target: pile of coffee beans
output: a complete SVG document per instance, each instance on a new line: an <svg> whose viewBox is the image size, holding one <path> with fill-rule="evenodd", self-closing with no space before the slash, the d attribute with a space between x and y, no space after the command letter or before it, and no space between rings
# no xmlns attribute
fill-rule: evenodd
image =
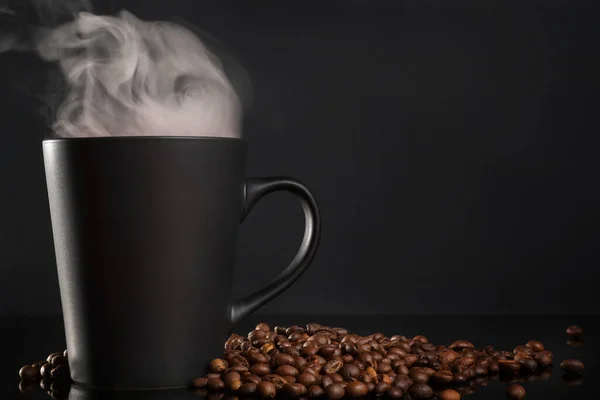
<svg viewBox="0 0 600 400"><path fill-rule="evenodd" d="M68 362L68 353L66 349L64 352L56 353L51 353L46 360L23 366L19 371L19 375L22 380L20 383L20 390L23 392L31 392L33 388L38 386L47 391L51 395L55 392L59 392L70 383L70 374Z"/></svg>
<svg viewBox="0 0 600 400"><path fill-rule="evenodd" d="M511 382L523 376L539 374L553 365L553 354L538 341L532 340L509 351L497 350L490 346L479 349L470 341L458 340L448 345L435 345L422 335L409 338L399 335L388 337L381 333L364 336L349 333L346 329L324 326L314 323L305 326L275 327L262 323L246 336L234 334L227 340L223 357L211 361L207 376L196 379L192 386L211 392L224 390L242 396L251 396L268 399L280 394L294 398L304 396L315 398L325 396L332 400L361 397L370 394L395 399L408 395L413 399L428 399L434 396L441 400L457 400L464 394L452 387L475 379L497 374L507 376ZM524 398L525 389L516 382L508 388L507 396L517 399ZM579 368L572 363L571 368Z"/></svg>

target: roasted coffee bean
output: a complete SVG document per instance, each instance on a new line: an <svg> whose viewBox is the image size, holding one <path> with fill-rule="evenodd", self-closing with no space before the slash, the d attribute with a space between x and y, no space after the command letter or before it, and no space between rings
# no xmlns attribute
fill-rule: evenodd
<svg viewBox="0 0 600 400"><path fill-rule="evenodd" d="M239 395L246 396L251 396L255 393L257 388L257 384L253 382L246 382L241 385L237 392Z"/></svg>
<svg viewBox="0 0 600 400"><path fill-rule="evenodd" d="M468 376L463 373L457 373L455 374L454 375L454 381L458 383L463 383L469 380Z"/></svg>
<svg viewBox="0 0 600 400"><path fill-rule="evenodd" d="M253 374L247 374L249 375L244 375L242 378L242 382L245 383L252 383L257 384L261 382L261 377L258 376Z"/></svg>
<svg viewBox="0 0 600 400"><path fill-rule="evenodd" d="M283 379L288 383L296 383L296 377L292 376L282 376Z"/></svg>
<svg viewBox="0 0 600 400"><path fill-rule="evenodd" d="M255 328L255 330L261 330L267 332L269 332L271 329L269 325L263 322L260 322Z"/></svg>
<svg viewBox="0 0 600 400"><path fill-rule="evenodd" d="M300 393L299 387L301 387L306 391L305 387L301 385L298 387L294 386L294 384L286 383L281 389L282 392L288 397L292 398L296 398L301 396L301 391Z"/></svg>
<svg viewBox="0 0 600 400"><path fill-rule="evenodd" d="M386 382L381 381L377 383L374 390L376 394L380 395L385 393L386 392L391 388L391 384Z"/></svg>
<svg viewBox="0 0 600 400"><path fill-rule="evenodd" d="M32 380L36 379L39 375L39 368L32 365L24 365L19 371L19 377L24 380Z"/></svg>
<svg viewBox="0 0 600 400"><path fill-rule="evenodd" d="M519 372L521 365L517 362L513 360L500 360L498 361L499 367L501 372L511 373L515 374Z"/></svg>
<svg viewBox="0 0 600 400"><path fill-rule="evenodd" d="M244 357L240 355L233 355L235 356L228 357L228 362L231 366L238 365L245 366L243 367L249 368L250 364L248 360Z"/></svg>
<svg viewBox="0 0 600 400"><path fill-rule="evenodd" d="M365 396L368 392L368 388L366 384L362 382L358 381L354 381L348 383L345 390L346 394L347 395L351 397L360 397Z"/></svg>
<svg viewBox="0 0 600 400"><path fill-rule="evenodd" d="M409 393L413 399L417 400L418 399L428 399L432 397L433 397L433 391L431 387L425 384L416 384L409 389Z"/></svg>
<svg viewBox="0 0 600 400"><path fill-rule="evenodd" d="M439 384L448 384L452 382L453 380L453 375L451 371L449 370L439 370L441 371L436 371L431 377L431 379L435 382Z"/></svg>
<svg viewBox="0 0 600 400"><path fill-rule="evenodd" d="M532 358L524 358L518 361L521 365L521 369L524 370L531 372L535 371L538 367L538 363Z"/></svg>
<svg viewBox="0 0 600 400"><path fill-rule="evenodd" d="M229 366L227 361L219 358L218 358L211 361L209 366L209 370L212 372L217 373L223 372Z"/></svg>
<svg viewBox="0 0 600 400"><path fill-rule="evenodd" d="M249 368L249 372L255 375L262 376L269 374L271 371L270 367L267 364L261 363L257 364L254 364Z"/></svg>
<svg viewBox="0 0 600 400"><path fill-rule="evenodd" d="M271 342L269 342L261 346L260 351L265 354L268 354L275 349L276 349L275 344Z"/></svg>
<svg viewBox="0 0 600 400"><path fill-rule="evenodd" d="M232 381L228 383L225 384L226 389L227 389L234 392L238 390L242 385L242 381L240 380L236 380L238 381Z"/></svg>
<svg viewBox="0 0 600 400"><path fill-rule="evenodd" d="M373 379L369 373L365 371L361 371L361 373L358 378L358 381L365 383L369 383L373 381Z"/></svg>
<svg viewBox="0 0 600 400"><path fill-rule="evenodd" d="M346 364L341 367L341 368L339 372L342 377L346 380L348 380L348 381L357 379L360 374L360 370L357 366L356 364Z"/></svg>
<svg viewBox="0 0 600 400"><path fill-rule="evenodd" d="M570 337L581 337L583 334L583 330L580 326L576 325L570 325L566 330L567 335Z"/></svg>
<svg viewBox="0 0 600 400"><path fill-rule="evenodd" d="M562 361L560 365L561 368L566 371L572 373L580 373L582 372L584 368L584 364L581 360L575 359L567 359L563 361Z"/></svg>
<svg viewBox="0 0 600 400"><path fill-rule="evenodd" d="M399 374L408 375L409 371L409 369L406 365L402 364L396 368L396 373Z"/></svg>
<svg viewBox="0 0 600 400"><path fill-rule="evenodd" d="M307 363L306 359L301 356L294 356L294 361L293 366L300 371Z"/></svg>
<svg viewBox="0 0 600 400"><path fill-rule="evenodd" d="M46 362L51 363L53 358L56 356L61 355L63 354L61 353L56 352L54 353L49 354L46 360Z"/></svg>
<svg viewBox="0 0 600 400"><path fill-rule="evenodd" d="M262 381L269 382L275 385L276 389L279 390L287 383L291 383L285 380L282 376L275 374L269 374L263 377L262 376Z"/></svg>
<svg viewBox="0 0 600 400"><path fill-rule="evenodd" d="M379 363L377 368L377 372L383 374L385 374L391 371L392 370L392 366L388 363Z"/></svg>
<svg viewBox="0 0 600 400"><path fill-rule="evenodd" d="M223 372L226 374L230 372L236 372L240 374L240 375L246 373L248 370L248 368L242 365L234 365L232 366L231 366L226 370Z"/></svg>
<svg viewBox="0 0 600 400"><path fill-rule="evenodd" d="M523 352L532 355L536 352L530 347L524 345L520 345L514 348L516 349L513 350L513 354L518 354L516 353Z"/></svg>
<svg viewBox="0 0 600 400"><path fill-rule="evenodd" d="M319 350L318 346L314 345L310 345L308 344L302 348L301 353L302 355L306 356L310 356L315 355L318 351Z"/></svg>
<svg viewBox="0 0 600 400"><path fill-rule="evenodd" d="M251 352L247 352L246 357L250 362L254 364L265 363L265 364L269 362L269 357L265 354L262 353L258 351L249 351Z"/></svg>
<svg viewBox="0 0 600 400"><path fill-rule="evenodd" d="M53 380L49 379L41 379L39 385L42 390L49 391L53 382Z"/></svg>
<svg viewBox="0 0 600 400"><path fill-rule="evenodd" d="M412 379L415 384L423 384L428 382L429 380L429 375L422 369L417 367L413 367L410 371L408 376Z"/></svg>
<svg viewBox="0 0 600 400"><path fill-rule="evenodd" d="M224 376L223 380L226 386L231 382L237 381L241 381L241 375L238 373L233 371L228 373Z"/></svg>
<svg viewBox="0 0 600 400"><path fill-rule="evenodd" d="M385 392L387 397L391 399L399 399L403 398L405 392L402 388L398 387L391 387Z"/></svg>
<svg viewBox="0 0 600 400"><path fill-rule="evenodd" d="M58 355L54 357L53 357L51 362L54 367L56 367L60 365L67 366L68 366L68 360L66 356L62 355Z"/></svg>
<svg viewBox="0 0 600 400"><path fill-rule="evenodd" d="M333 379L328 375L324 376L323 375L321 382L322 387L324 388L333 383L334 383Z"/></svg>
<svg viewBox="0 0 600 400"><path fill-rule="evenodd" d="M301 384L306 387L309 387L313 385L317 385L319 382L319 378L316 376L312 374L308 373L305 372L297 376L296 381L297 383Z"/></svg>
<svg viewBox="0 0 600 400"><path fill-rule="evenodd" d="M334 359L327 362L323 367L322 371L324 374L328 374L337 373L341 368L344 365L342 361L338 359Z"/></svg>
<svg viewBox="0 0 600 400"><path fill-rule="evenodd" d="M544 367L548 367L552 365L553 361L553 355L551 352L547 351L543 351L535 355L535 359L540 366Z"/></svg>
<svg viewBox="0 0 600 400"><path fill-rule="evenodd" d="M405 392L412 386L414 382L406 375L398 375L394 380L391 386L400 388Z"/></svg>
<svg viewBox="0 0 600 400"><path fill-rule="evenodd" d="M271 358L271 362L274 367L276 366L285 365L293 365L294 363L294 356L292 356L288 354L283 353L279 353L277 354Z"/></svg>
<svg viewBox="0 0 600 400"><path fill-rule="evenodd" d="M476 376L483 376L488 375L488 369L481 365L476 365L473 370ZM536 361L531 360L534 362Z"/></svg>
<svg viewBox="0 0 600 400"><path fill-rule="evenodd" d="M526 343L526 346L531 348L532 349L536 352L539 352L544 351L544 347L542 343L538 341L534 340L532 340Z"/></svg>
<svg viewBox="0 0 600 400"><path fill-rule="evenodd" d="M450 345L449 348L455 350L460 350L468 348L475 348L474 344L465 340L457 340Z"/></svg>
<svg viewBox="0 0 600 400"><path fill-rule="evenodd" d="M222 375L219 373L209 373L205 376L210 379L211 378L218 378L220 379Z"/></svg>
<svg viewBox="0 0 600 400"><path fill-rule="evenodd" d="M325 392L324 391L322 387L314 385L307 388L307 393L308 397L315 398L317 398L323 396Z"/></svg>
<svg viewBox="0 0 600 400"><path fill-rule="evenodd" d="M461 395L456 391L451 389L447 389L442 391L439 395L439 400L459 400L461 399Z"/></svg>
<svg viewBox="0 0 600 400"><path fill-rule="evenodd" d="M259 340L261 340L265 338L267 334L265 331L261 330L254 330L249 333L247 337L248 337L249 340L253 342Z"/></svg>
<svg viewBox="0 0 600 400"><path fill-rule="evenodd" d="M40 367L40 375L44 378L50 379L51 377L52 364L49 362L45 363Z"/></svg>
<svg viewBox="0 0 600 400"><path fill-rule="evenodd" d="M456 360L454 364L454 368L456 372L463 372L471 368L475 365L475 359L472 357L464 357Z"/></svg>
<svg viewBox="0 0 600 400"><path fill-rule="evenodd" d="M307 365L302 371L302 373L308 373L317 376L319 376L319 372L317 369L320 367L318 366L312 367L309 365Z"/></svg>
<svg viewBox="0 0 600 400"><path fill-rule="evenodd" d="M332 400L339 400L343 398L345 394L345 391L342 385L338 383L334 383L329 385L325 388L325 391L328 398Z"/></svg>
<svg viewBox="0 0 600 400"><path fill-rule="evenodd" d="M514 383L516 384L511 384L507 389L506 394L509 399L520 400L524 399L526 395L526 391L524 387L519 384Z"/></svg>
<svg viewBox="0 0 600 400"><path fill-rule="evenodd" d="M280 334L286 334L286 329L288 328L281 326L275 326L274 329L275 333Z"/></svg>
<svg viewBox="0 0 600 400"><path fill-rule="evenodd" d="M337 383L344 382L344 378L338 373L334 373L336 374L330 374L329 376L333 379L334 383Z"/></svg>
<svg viewBox="0 0 600 400"><path fill-rule="evenodd" d="M58 366L52 369L51 372L51 377L55 379L63 379L69 376L69 369L67 366L63 365L58 365Z"/></svg>
<svg viewBox="0 0 600 400"><path fill-rule="evenodd" d="M291 365L281 365L276 368L274 372L279 375L283 376L287 375L291 376L295 376L299 375L299 373L298 369Z"/></svg>
<svg viewBox="0 0 600 400"><path fill-rule="evenodd" d="M256 393L262 398L274 398L276 395L276 389L275 385L270 382L262 381L256 387Z"/></svg>
<svg viewBox="0 0 600 400"><path fill-rule="evenodd" d="M207 384L208 380L208 378L202 377L201 378L197 378L193 380L192 385L193 387L198 388L205 388Z"/></svg>
<svg viewBox="0 0 600 400"><path fill-rule="evenodd" d="M222 380L218 378L209 378L206 384L207 389L215 391L221 390L225 387L223 380Z"/></svg>

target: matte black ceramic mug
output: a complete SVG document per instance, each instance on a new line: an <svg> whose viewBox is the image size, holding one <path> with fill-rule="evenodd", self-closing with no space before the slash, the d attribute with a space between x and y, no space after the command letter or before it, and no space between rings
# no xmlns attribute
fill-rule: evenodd
<svg viewBox="0 0 600 400"><path fill-rule="evenodd" d="M224 342L237 322L288 288L304 272L315 255L320 235L320 218L317 205L311 193L298 181L287 178L244 179L246 143L242 140L204 137L105 137L91 138L49 139L42 143L71 377L76 383L97 387L126 388L161 388L186 386L192 379L205 373L208 360L222 354ZM267 286L241 299L232 300L232 278L239 223L257 202L268 193L281 190L289 191L299 197L305 213L305 233L299 251L288 267Z"/></svg>

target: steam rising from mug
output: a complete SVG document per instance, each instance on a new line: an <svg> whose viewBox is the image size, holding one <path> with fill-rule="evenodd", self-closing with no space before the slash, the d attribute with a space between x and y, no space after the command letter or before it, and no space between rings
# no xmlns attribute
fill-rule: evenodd
<svg viewBox="0 0 600 400"><path fill-rule="evenodd" d="M143 22L127 11L122 11L116 16L100 16L85 12L78 13L73 21L42 32L36 48L42 58L59 63L68 85L67 98L60 106L53 128L56 135L61 137L116 136L206 136L239 137L242 111L239 97L222 69L219 61L198 38L195 34L183 27L169 22Z"/></svg>

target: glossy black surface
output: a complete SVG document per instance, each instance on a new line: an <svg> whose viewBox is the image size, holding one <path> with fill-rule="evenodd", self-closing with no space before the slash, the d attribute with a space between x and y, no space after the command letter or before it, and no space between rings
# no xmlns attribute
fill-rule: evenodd
<svg viewBox="0 0 600 400"><path fill-rule="evenodd" d="M306 187L291 178L256 178L245 180L246 143L242 139L155 137L105 137L50 140L42 142L53 232L71 375L75 382L97 387L128 388L150 388L185 387L210 359L218 355L219 348L238 322L292 285L308 267L315 254L319 239L320 219L316 201ZM305 232L298 253L271 283L262 287L249 287L245 297L233 299L232 288L239 223L257 202L273 191L289 191L301 201L305 216ZM270 250L266 244L256 252Z"/></svg>
<svg viewBox="0 0 600 400"><path fill-rule="evenodd" d="M272 325L304 324L314 322L335 326L341 326L360 334L367 334L379 331L387 335L400 334L407 336L423 334L434 344L448 344L457 339L468 339L480 348L489 344L499 349L509 350L532 339L539 340L555 355L554 366L551 375L524 384L527 390L527 399L596 399L600 390L598 381L600 352L598 341L600 330L600 316L507 315L493 316L362 316L358 315L332 316L262 316L254 315L241 323L235 331L241 334L247 333L257 322L264 321ZM43 391L37 388L33 393L21 394L18 387L19 383L17 372L21 365L45 358L49 353L63 349L65 344L61 317L16 318L0 317L0 333L2 337L2 359L0 363L0 385L3 399L38 400L51 398ZM139 400L168 400L202 398L189 391L118 392L89 392L71 388L68 400L111 400L116 399ZM558 365L562 359L575 357L584 361L585 369L580 382L567 383ZM468 399L504 399L507 382L495 380L487 382L487 386L478 386ZM580 324L584 329L584 343L581 347L573 348L568 345L565 330L570 324ZM100 349L110 354L112 349ZM169 365L160 365L167 371ZM210 396L215 400L219 396Z"/></svg>

